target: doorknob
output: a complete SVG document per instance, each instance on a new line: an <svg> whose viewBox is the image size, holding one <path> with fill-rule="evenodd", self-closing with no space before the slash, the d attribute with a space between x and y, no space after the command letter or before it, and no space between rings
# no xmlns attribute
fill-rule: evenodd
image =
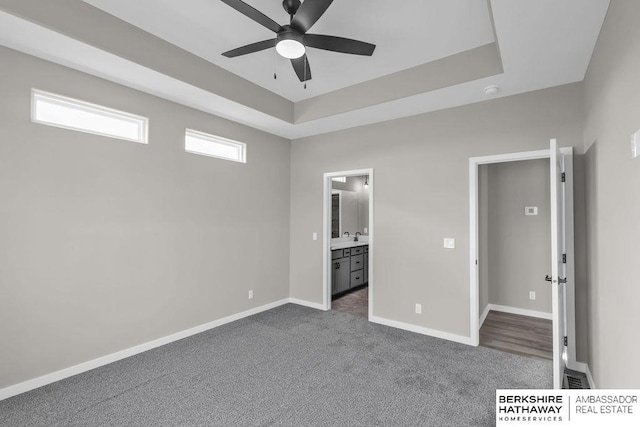
<svg viewBox="0 0 640 427"><path fill-rule="evenodd" d="M548 275L545 276L545 281L555 283L565 284L567 283L567 279L565 277L564 279L560 278L559 277L557 282L554 280Z"/></svg>

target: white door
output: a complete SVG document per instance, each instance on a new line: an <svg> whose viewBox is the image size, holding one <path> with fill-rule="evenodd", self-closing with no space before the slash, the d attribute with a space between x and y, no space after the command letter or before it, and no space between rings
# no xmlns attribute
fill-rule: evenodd
<svg viewBox="0 0 640 427"><path fill-rule="evenodd" d="M563 163L563 157L558 148L556 140L552 139L550 143L550 152L551 218L551 276L546 278L552 288L553 343L553 377L554 389L561 389L565 366L564 354L565 350L564 342L565 332L565 286L566 278L565 265L563 261L564 235L564 192L562 176L564 170Z"/></svg>

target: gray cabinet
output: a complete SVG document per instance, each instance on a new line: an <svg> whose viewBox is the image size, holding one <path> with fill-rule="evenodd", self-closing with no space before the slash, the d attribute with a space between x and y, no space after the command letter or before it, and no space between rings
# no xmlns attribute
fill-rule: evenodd
<svg viewBox="0 0 640 427"><path fill-rule="evenodd" d="M351 271L353 271L360 270L364 268L364 258L363 254L359 254L361 255L351 255Z"/></svg>
<svg viewBox="0 0 640 427"><path fill-rule="evenodd" d="M350 259L348 253L345 257L342 249L337 251L332 251L332 272L331 277L332 291L332 295L343 292L349 289L350 285Z"/></svg>
<svg viewBox="0 0 640 427"><path fill-rule="evenodd" d="M350 283L350 288L354 288L363 284L364 282L364 277L363 270L361 269L356 271L351 272Z"/></svg>
<svg viewBox="0 0 640 427"><path fill-rule="evenodd" d="M331 280L332 296L346 291L359 286L368 282L368 245L344 249L332 250L332 267Z"/></svg>
<svg viewBox="0 0 640 427"><path fill-rule="evenodd" d="M351 253L352 255L356 255L363 254L364 252L366 247L369 247L367 246L359 246L351 248Z"/></svg>

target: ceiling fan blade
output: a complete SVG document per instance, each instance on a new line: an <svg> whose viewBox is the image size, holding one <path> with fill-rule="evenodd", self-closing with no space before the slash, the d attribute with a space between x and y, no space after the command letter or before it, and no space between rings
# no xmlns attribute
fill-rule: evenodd
<svg viewBox="0 0 640 427"><path fill-rule="evenodd" d="M222 55L226 57L231 58L247 54L256 52L270 48L275 46L277 40L273 39L269 39L262 41L258 42L247 45L222 53Z"/></svg>
<svg viewBox="0 0 640 427"><path fill-rule="evenodd" d="M307 0L302 3L291 21L291 26L303 33L309 30L324 13L331 4L333 0Z"/></svg>
<svg viewBox="0 0 640 427"><path fill-rule="evenodd" d="M334 36L311 34L304 34L304 42L305 46L342 53L370 56L372 55L376 47L376 45L356 40Z"/></svg>
<svg viewBox="0 0 640 427"><path fill-rule="evenodd" d="M230 6L239 12L251 19L267 28L276 33L277 33L281 30L281 26L258 10L240 0L220 0L224 3Z"/></svg>
<svg viewBox="0 0 640 427"><path fill-rule="evenodd" d="M308 59L306 54L298 58L290 60L296 73L300 81L303 82L311 79L311 72Z"/></svg>

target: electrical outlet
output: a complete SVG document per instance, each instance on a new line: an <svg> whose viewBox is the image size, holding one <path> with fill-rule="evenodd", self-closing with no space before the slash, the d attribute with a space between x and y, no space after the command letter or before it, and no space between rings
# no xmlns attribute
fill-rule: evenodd
<svg viewBox="0 0 640 427"><path fill-rule="evenodd" d="M415 313L418 314L422 314L422 308L421 304L415 304Z"/></svg>
<svg viewBox="0 0 640 427"><path fill-rule="evenodd" d="M366 227L364 227L364 231L363 229L365 235L368 234L368 228Z"/></svg>
<svg viewBox="0 0 640 427"><path fill-rule="evenodd" d="M254 296L253 291L254 290L249 290L248 293L248 299L253 299Z"/></svg>
<svg viewBox="0 0 640 427"><path fill-rule="evenodd" d="M529 298L530 300L534 300L536 299L536 295L535 291L530 291L529 294Z"/></svg>
<svg viewBox="0 0 640 427"><path fill-rule="evenodd" d="M318 234L317 232L313 232L312 234L312 238L314 241L318 240Z"/></svg>

